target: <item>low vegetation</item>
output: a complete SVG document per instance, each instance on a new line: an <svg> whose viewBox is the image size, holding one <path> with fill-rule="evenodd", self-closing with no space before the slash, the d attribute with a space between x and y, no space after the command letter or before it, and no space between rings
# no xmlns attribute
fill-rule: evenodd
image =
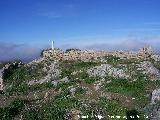
<svg viewBox="0 0 160 120"><path fill-rule="evenodd" d="M28 85L27 83L31 80L38 80L46 76L47 72L43 71L44 66L50 66L53 61L45 61L38 63L29 65L13 66L8 70L5 73L3 77L6 86L5 93L2 97L19 96L26 96L32 93L48 91L54 89L61 92L54 97L48 93L48 94L37 100L36 99L32 100L25 100L19 99L12 102L6 107L0 107L0 119L4 120L8 120L12 119L16 117L21 117L27 120L65 120L63 119L71 114L71 110L75 110L80 111L81 115L87 115L90 117L87 119L96 119L95 115L99 114L99 110L107 119L112 119L108 117L117 115L122 116L126 116L129 120L131 119L127 117L131 115L135 115L143 116L143 109L150 101L150 93L156 88L160 86L160 81L150 81L147 76L136 70L135 64L142 62L139 60L131 59L129 60L125 59L121 59L117 57L111 56L107 56L103 59L107 60L107 64L111 64L114 67L126 70L131 77L127 79L123 79L117 78L110 76L104 77L104 80L100 87L99 92L100 91L116 95L115 92L119 95L124 95L126 98L133 99L134 105L127 107L119 101L115 99L109 99L106 97L100 97L96 100L92 99L86 99L88 89L84 88L87 87L80 84L83 83L90 85L94 87L96 83L101 82L102 78L98 77L91 77L87 74L86 70L92 67L101 65L104 62L98 61L92 61L88 62L80 61L61 61L59 64L59 69L62 71L60 76L56 79L58 82L56 86L50 81L42 84ZM59 82L59 81L67 76L68 81ZM75 88L74 95L70 91L71 88ZM45 97L49 96L49 99L44 99ZM114 120L117 118L111 118ZM141 117L142 120L145 118ZM88 92L93 92L92 90Z"/></svg>
<svg viewBox="0 0 160 120"><path fill-rule="evenodd" d="M4 108L0 108L0 119L3 120L10 120L16 116L20 114L23 109L25 105L29 103L30 102L26 100L22 100L18 99L16 100L11 103L10 104L10 105Z"/></svg>

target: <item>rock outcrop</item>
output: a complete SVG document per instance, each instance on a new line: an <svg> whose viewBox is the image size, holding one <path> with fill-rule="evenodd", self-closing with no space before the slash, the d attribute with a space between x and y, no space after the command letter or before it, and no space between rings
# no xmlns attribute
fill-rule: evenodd
<svg viewBox="0 0 160 120"><path fill-rule="evenodd" d="M50 67L49 65L49 71L46 73L48 73L47 76L46 76L43 78L39 80L33 80L29 81L28 85L40 84L45 83L47 82L56 80L60 75L61 73L60 69L58 69L58 64L54 63L51 63Z"/></svg>
<svg viewBox="0 0 160 120"><path fill-rule="evenodd" d="M160 89L155 89L152 93L151 103L146 106L145 108L145 112L147 116L148 116L150 120L160 120Z"/></svg>
<svg viewBox="0 0 160 120"><path fill-rule="evenodd" d="M145 62L141 62L141 63L137 65L139 67L136 69L141 70L144 72L142 73L147 75L152 79L150 80L155 80L160 79L160 71L155 67L154 66L151 62L147 61L143 61Z"/></svg>
<svg viewBox="0 0 160 120"><path fill-rule="evenodd" d="M154 55L153 52L152 48L150 47L145 47L143 48L142 48L138 51L115 51L111 52L103 51L85 50L75 49L69 49L65 51L63 51L59 49L55 48L56 49L51 49L43 50L42 53L42 57L46 59L56 60L60 61L58 60L79 60L86 61L93 60L97 60L97 58L110 55L118 57L121 59L132 59L130 58L139 59L145 59L150 57Z"/></svg>
<svg viewBox="0 0 160 120"><path fill-rule="evenodd" d="M151 103L154 104L155 104L160 101L160 89L155 89L152 93L152 98Z"/></svg>
<svg viewBox="0 0 160 120"><path fill-rule="evenodd" d="M3 70L4 69L0 69L0 91L3 91L3 77L2 79L3 72L2 74Z"/></svg>
<svg viewBox="0 0 160 120"><path fill-rule="evenodd" d="M101 64L101 66L98 66L88 69L87 72L89 75L90 76L97 77L95 76L103 77L108 76L112 76L118 78L128 78L129 77L125 72L124 70L118 68L114 68L112 65L108 64Z"/></svg>
<svg viewBox="0 0 160 120"><path fill-rule="evenodd" d="M160 55L152 55L151 57L153 60L157 62L160 61Z"/></svg>

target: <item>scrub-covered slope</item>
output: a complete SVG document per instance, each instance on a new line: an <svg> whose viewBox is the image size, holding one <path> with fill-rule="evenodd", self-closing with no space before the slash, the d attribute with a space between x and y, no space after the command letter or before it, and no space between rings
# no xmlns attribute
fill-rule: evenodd
<svg viewBox="0 0 160 120"><path fill-rule="evenodd" d="M160 62L158 58L159 56L149 52L143 51L143 54L128 53L128 54L122 52L110 53L104 52L84 51L77 49L70 49L65 52L63 52L58 49L53 50L49 49L42 52L42 58L33 61L27 64L24 64L19 61L6 64L4 66L1 70L1 87L2 88L0 96L0 119L5 120L9 120L13 119L18 120L22 119L27 120L66 120L91 119L95 120L101 118L105 120L115 120L133 119L131 118L144 120L148 117L153 120L158 120L160 111L158 108L160 99L160 66L159 68Z"/></svg>

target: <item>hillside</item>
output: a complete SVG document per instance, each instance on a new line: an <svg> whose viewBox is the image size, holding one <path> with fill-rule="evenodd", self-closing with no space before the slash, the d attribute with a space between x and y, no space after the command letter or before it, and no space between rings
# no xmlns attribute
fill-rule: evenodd
<svg viewBox="0 0 160 120"><path fill-rule="evenodd" d="M3 120L12 120L10 119L19 120L76 120L80 119L97 120L102 118L104 120L122 120L126 119L131 120L148 120L146 119L155 120L160 120L160 103L159 105L160 97L160 56L155 54L150 48L144 48L136 52L117 51L113 52L97 51L84 51L77 49L69 49L65 51L58 49L51 49L43 50L41 54L41 58L26 64L24 64L20 61L16 61L11 63L7 63L0 69L0 88L1 92L0 97L0 119Z"/></svg>

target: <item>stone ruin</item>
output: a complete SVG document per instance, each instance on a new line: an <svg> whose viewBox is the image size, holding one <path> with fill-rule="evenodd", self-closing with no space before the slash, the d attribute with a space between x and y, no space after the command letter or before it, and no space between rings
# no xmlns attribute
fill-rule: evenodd
<svg viewBox="0 0 160 120"><path fill-rule="evenodd" d="M42 56L42 57L47 59L62 60L80 60L84 61L89 60L93 60L93 59L95 60L100 57L111 55L118 57L122 59L129 59L133 58L138 59L145 59L149 57L152 57L154 55L153 52L152 48L150 47L146 47L142 48L138 51L137 52L129 51L112 51L114 52L102 51L87 50L73 49L68 49L65 51L63 51L59 49L48 49L43 51ZM158 57L156 55L156 58L154 57L156 59L159 57L160 59L159 55Z"/></svg>

